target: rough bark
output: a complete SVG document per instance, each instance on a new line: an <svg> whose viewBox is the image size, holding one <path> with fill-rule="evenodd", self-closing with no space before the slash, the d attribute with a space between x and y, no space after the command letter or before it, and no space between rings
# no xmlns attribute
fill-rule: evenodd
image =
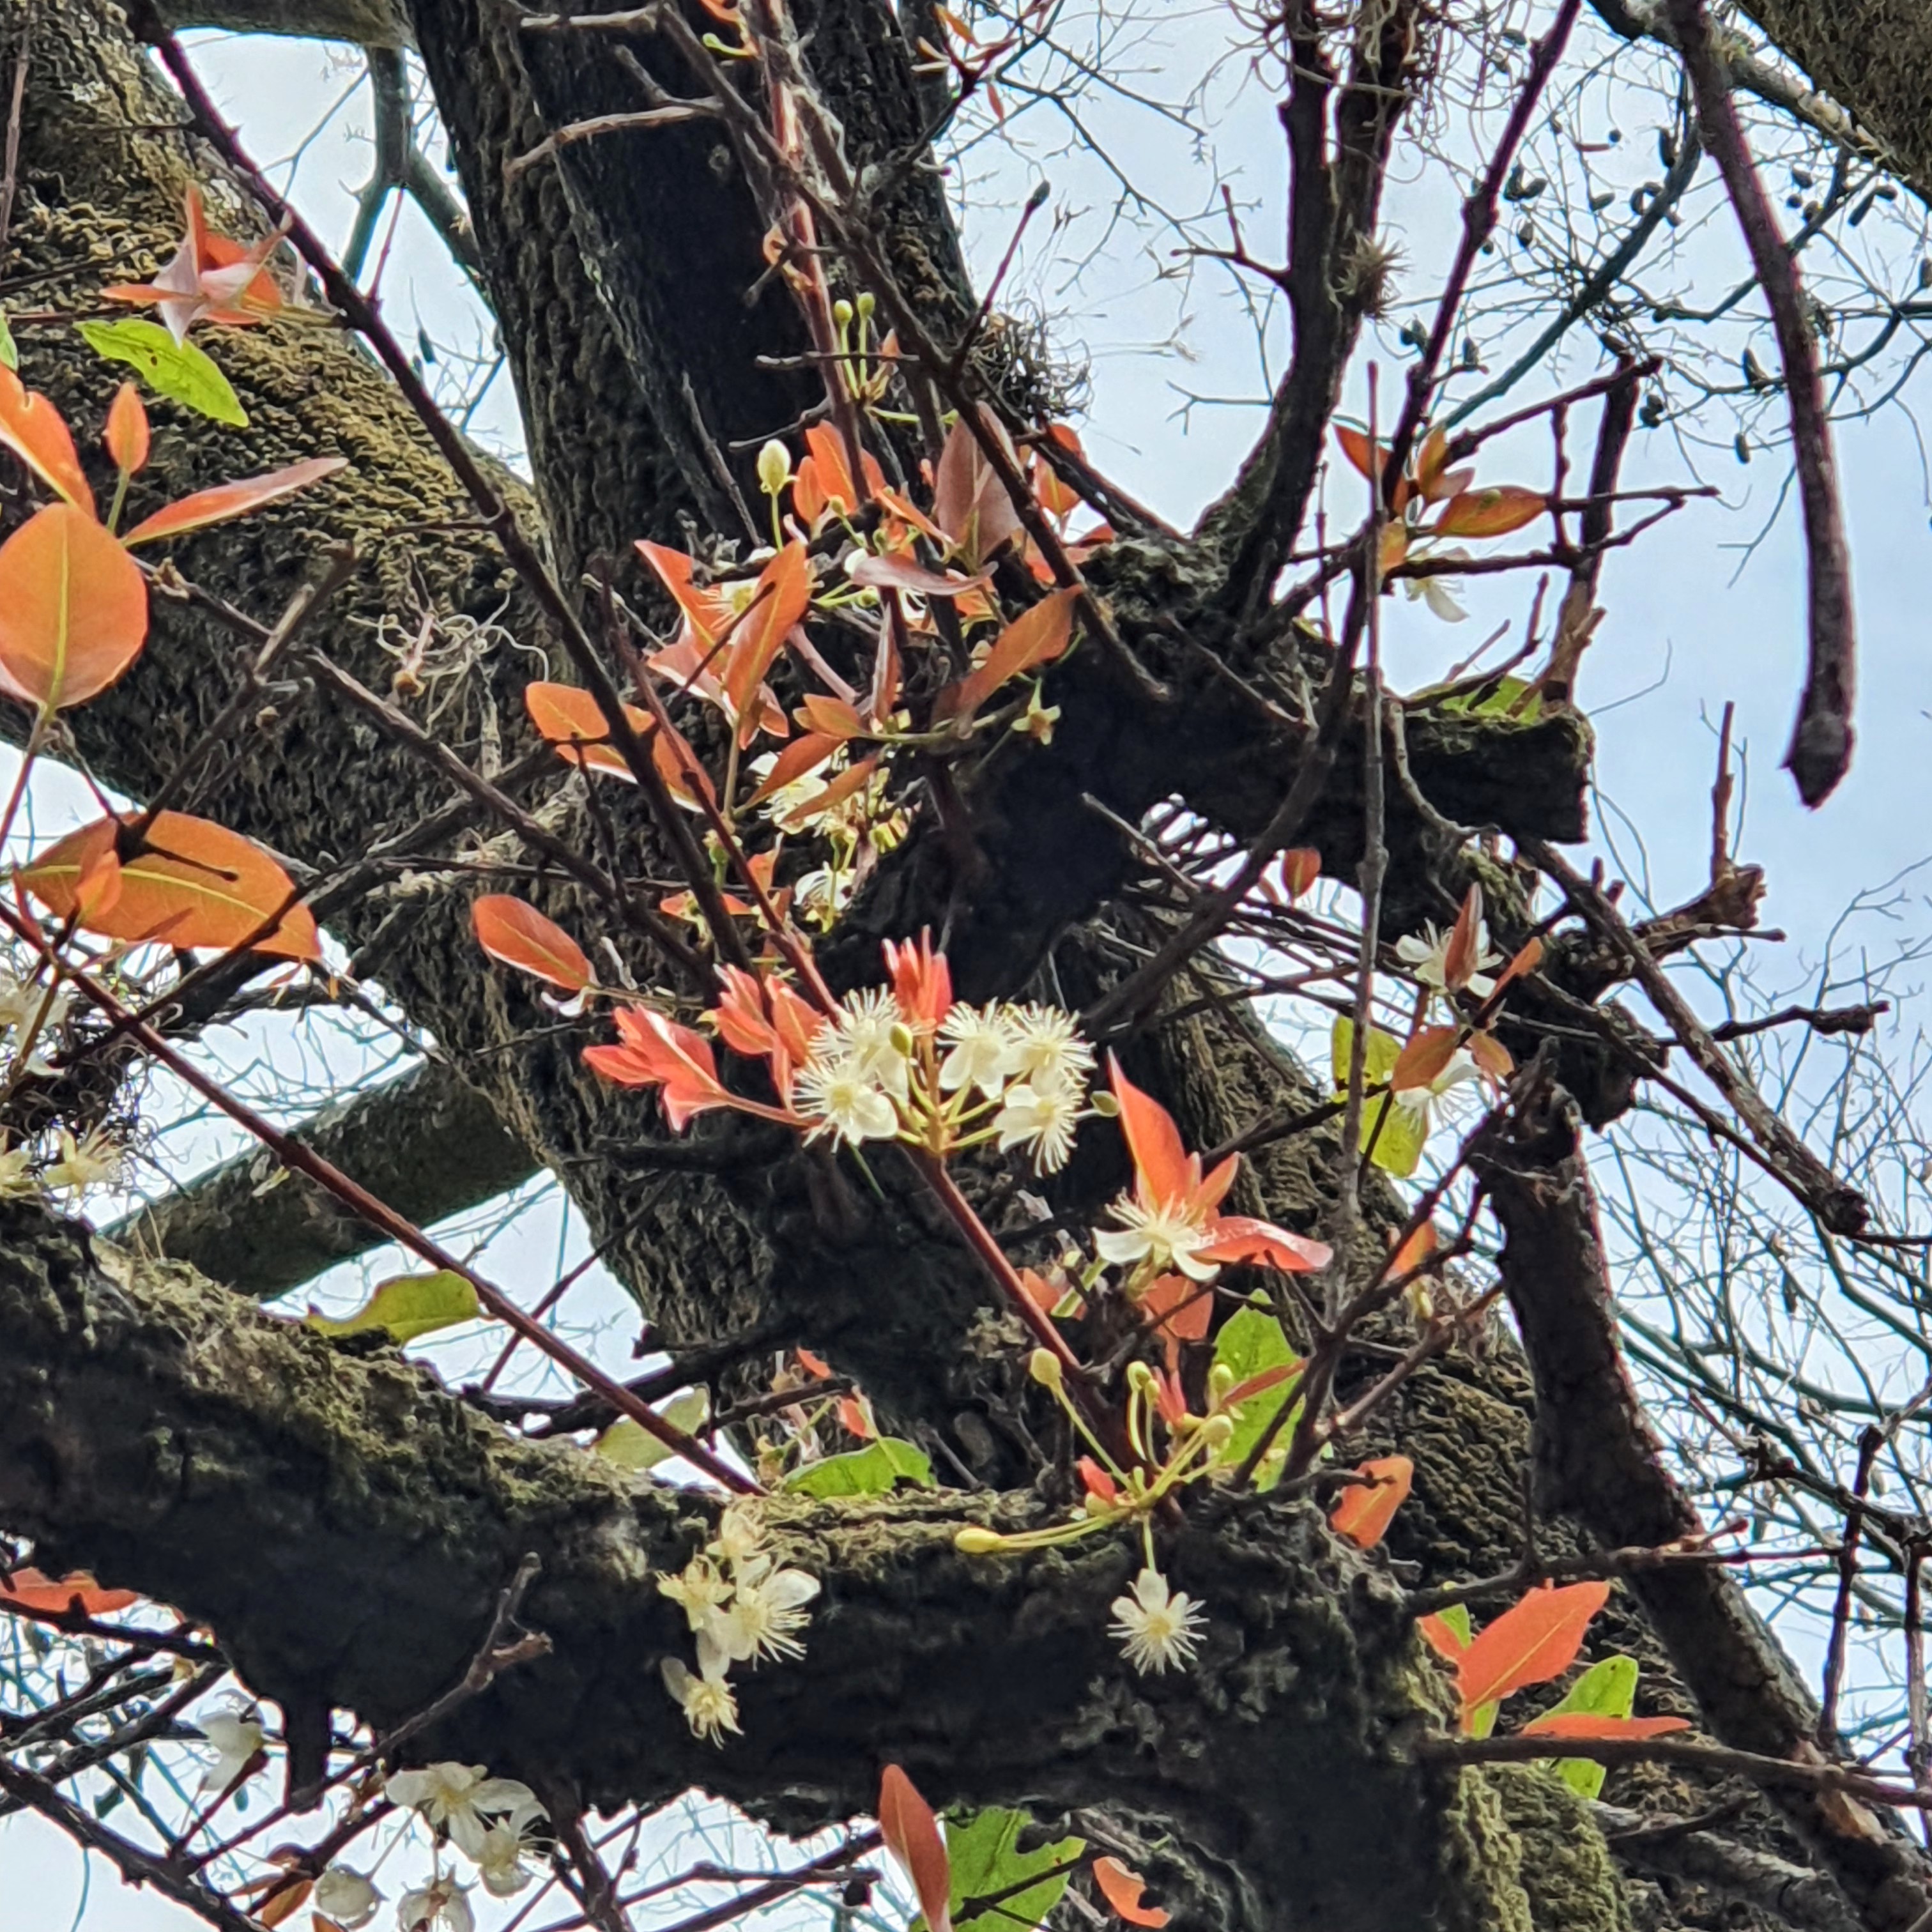
<svg viewBox="0 0 1932 1932"><path fill-rule="evenodd" d="M482 1095L440 1064L429 1061L398 1079L352 1095L312 1118L296 1136L302 1143L422 1228L496 1199L536 1172L531 1155L502 1125ZM267 1148L255 1148L214 1167L107 1231L110 1239L140 1252L184 1262L220 1283L265 1300L290 1292L332 1266L377 1246L382 1237L312 1181L282 1168Z"/></svg>

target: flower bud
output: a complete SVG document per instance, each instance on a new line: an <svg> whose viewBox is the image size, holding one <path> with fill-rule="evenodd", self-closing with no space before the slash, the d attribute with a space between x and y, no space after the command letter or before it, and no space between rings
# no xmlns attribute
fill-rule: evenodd
<svg viewBox="0 0 1932 1932"><path fill-rule="evenodd" d="M1226 1413L1206 1418L1201 1425L1202 1439L1216 1449L1222 1448L1232 1439L1234 1427L1234 1419Z"/></svg>
<svg viewBox="0 0 1932 1932"><path fill-rule="evenodd" d="M1044 1347L1036 1347L1029 1358L1028 1370L1031 1378L1045 1387L1057 1390L1060 1388L1063 1381L1063 1366L1056 1354Z"/></svg>
<svg viewBox="0 0 1932 1932"><path fill-rule="evenodd" d="M1126 1376L1130 1388L1144 1396L1155 1387L1155 1378L1151 1370L1144 1361L1136 1360L1127 1364Z"/></svg>
<svg viewBox="0 0 1932 1932"><path fill-rule="evenodd" d="M1111 1092L1103 1089L1093 1093L1089 1104L1090 1111L1097 1116L1106 1118L1117 1118L1119 1112L1119 1104L1117 1098Z"/></svg>
<svg viewBox="0 0 1932 1932"><path fill-rule="evenodd" d="M910 1058L914 1050L916 1043L915 1036L910 1029L902 1022L896 1022L890 1029L889 1038L893 1051L902 1058Z"/></svg>
<svg viewBox="0 0 1932 1932"><path fill-rule="evenodd" d="M1216 1363L1210 1370L1208 1384L1210 1403L1217 1406L1222 1402L1235 1384L1237 1378L1233 1368L1226 1363Z"/></svg>
<svg viewBox="0 0 1932 1932"><path fill-rule="evenodd" d="M975 1556L996 1553L1004 1547L1005 1539L996 1532L978 1526L968 1526L956 1532L955 1546L962 1553Z"/></svg>
<svg viewBox="0 0 1932 1932"><path fill-rule="evenodd" d="M775 497L785 488L792 475L791 455L784 443L775 439L766 442L760 448L757 460L757 472L760 488L766 495Z"/></svg>
<svg viewBox="0 0 1932 1932"><path fill-rule="evenodd" d="M854 311L852 302L842 297L837 299L833 304L833 316L836 325L842 334L848 328L854 318Z"/></svg>
<svg viewBox="0 0 1932 1932"><path fill-rule="evenodd" d="M862 319L869 320L876 309L876 298L870 291L861 292L857 299L857 311Z"/></svg>

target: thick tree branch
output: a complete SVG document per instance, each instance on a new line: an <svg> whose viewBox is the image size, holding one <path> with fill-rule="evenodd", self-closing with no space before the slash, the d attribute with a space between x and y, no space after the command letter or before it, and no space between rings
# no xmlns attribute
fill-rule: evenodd
<svg viewBox="0 0 1932 1932"><path fill-rule="evenodd" d="M537 1165L520 1142L505 1131L487 1100L442 1064L430 1061L393 1082L356 1094L325 1110L297 1130L296 1138L421 1227L486 1203L531 1177ZM119 1244L183 1262L239 1292L268 1300L292 1290L338 1262L368 1251L384 1238L304 1176L284 1170L266 1148L256 1148L206 1172L106 1232Z"/></svg>

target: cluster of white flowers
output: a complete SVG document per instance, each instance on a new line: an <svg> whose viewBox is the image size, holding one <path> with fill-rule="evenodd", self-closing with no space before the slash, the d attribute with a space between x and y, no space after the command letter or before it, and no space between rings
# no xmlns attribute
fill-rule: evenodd
<svg viewBox="0 0 1932 1932"><path fill-rule="evenodd" d="M484 1766L447 1762L390 1774L385 1792L394 1803L414 1810L474 1864L485 1889L494 1897L509 1897L524 1889L533 1876L525 1861L534 1852L533 1838L548 1813L527 1785L512 1779L491 1777ZM404 1893L398 1904L398 1932L473 1932L474 1916L466 1896L472 1888L438 1868L427 1883ZM354 1916L326 1913L351 1929L373 1916L381 1896L366 1877L346 1868L332 1868L318 1883L317 1905L322 1910L322 1888L333 1882L338 1903L353 1908Z"/></svg>
<svg viewBox="0 0 1932 1932"><path fill-rule="evenodd" d="M680 1658L665 1658L660 1666L667 1690L683 1711L694 1736L722 1745L724 1731L740 1732L736 1699L727 1678L731 1664L802 1656L804 1646L796 1634L807 1621L806 1606L820 1590L818 1580L798 1569L778 1568L767 1544L767 1532L756 1501L746 1498L727 1506L714 1538L676 1576L659 1578L659 1590L681 1606L695 1637L698 1669L694 1673Z"/></svg>
<svg viewBox="0 0 1932 1932"><path fill-rule="evenodd" d="M927 1145L932 1122L944 1118L956 1130L955 1145L991 1139L1004 1151L1023 1148L1041 1173L1058 1171L1070 1156L1077 1124L1085 1117L1094 1055L1066 1012L1037 1004L950 1005L935 1027L906 1016L892 992L873 988L848 996L838 1021L818 1035L811 1058L800 1075L794 1104L818 1123L814 1134L830 1133L850 1144L897 1138Z"/></svg>

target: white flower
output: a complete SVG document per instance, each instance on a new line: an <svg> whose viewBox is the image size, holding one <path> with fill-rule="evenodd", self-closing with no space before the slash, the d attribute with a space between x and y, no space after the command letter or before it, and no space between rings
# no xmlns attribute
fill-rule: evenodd
<svg viewBox="0 0 1932 1932"><path fill-rule="evenodd" d="M706 1622L705 1631L728 1661L755 1660L761 1658L775 1660L803 1655L804 1646L794 1634L808 1621L803 1606L819 1594L820 1580L796 1569L784 1569L755 1581L740 1580L730 1606L713 1613Z"/></svg>
<svg viewBox="0 0 1932 1932"><path fill-rule="evenodd" d="M1117 1229L1096 1229L1095 1246L1102 1258L1113 1264L1130 1264L1151 1258L1157 1270L1176 1269L1193 1281L1204 1282L1215 1278L1219 1264L1197 1258L1197 1250L1211 1245L1214 1238L1200 1220L1188 1219L1186 1209L1178 1202L1150 1209L1132 1196L1125 1195L1112 1203L1111 1211L1125 1225Z"/></svg>
<svg viewBox="0 0 1932 1932"><path fill-rule="evenodd" d="M1413 1115L1427 1117L1432 1101L1460 1085L1480 1079L1480 1070L1466 1048L1458 1048L1441 1072L1424 1084L1392 1090L1395 1105Z"/></svg>
<svg viewBox="0 0 1932 1932"><path fill-rule="evenodd" d="M974 1086L988 1100L998 1100L1015 1066L1018 1041L1004 1012L996 1007L977 1008L956 1003L941 1025L940 1037L950 1047L939 1070L941 1089L949 1094Z"/></svg>
<svg viewBox="0 0 1932 1932"><path fill-rule="evenodd" d="M365 1875L346 1866L332 1865L326 1870L314 1886L311 1901L316 1912L349 1932L356 1932L374 1918L383 1895Z"/></svg>
<svg viewBox="0 0 1932 1932"><path fill-rule="evenodd" d="M708 1557L701 1555L693 1557L682 1574L676 1576L660 1576L658 1585L660 1592L678 1604L685 1610L689 1626L694 1631L703 1628L709 1616L730 1599L733 1586Z"/></svg>
<svg viewBox="0 0 1932 1932"><path fill-rule="evenodd" d="M44 1170L41 1179L46 1187L71 1189L77 1196L91 1186L113 1182L119 1176L123 1166L124 1152L100 1128L92 1129L78 1144L71 1132L64 1127L58 1131L61 1158Z"/></svg>
<svg viewBox="0 0 1932 1932"><path fill-rule="evenodd" d="M31 981L23 981L10 974L0 976L0 1026L23 1032L38 1019L43 1035L58 1028L74 998L72 988L64 982L52 989Z"/></svg>
<svg viewBox="0 0 1932 1932"><path fill-rule="evenodd" d="M843 1055L860 1076L902 1101L910 1090L908 1052L912 1036L890 992L870 988L848 996L826 1050L828 1057Z"/></svg>
<svg viewBox="0 0 1932 1932"><path fill-rule="evenodd" d="M386 1781L386 1792L395 1803L417 1810L431 1826L442 1826L464 1853L475 1858L489 1828L489 1819L503 1815L518 1826L545 1812L529 1786L514 1780L490 1777L485 1767L445 1762L421 1768L392 1773Z"/></svg>
<svg viewBox="0 0 1932 1932"><path fill-rule="evenodd" d="M1456 592L1461 590L1461 580L1454 575L1430 575L1402 579L1406 595L1412 602L1420 598L1439 620L1452 623L1466 620L1468 614L1456 600ZM1470 553L1460 547L1435 552L1436 561L1468 561Z"/></svg>
<svg viewBox="0 0 1932 1932"><path fill-rule="evenodd" d="M460 1885L452 1875L437 1876L430 1885L406 1893L399 1901L398 1918L400 1932L431 1932L438 1926L449 1932L474 1932L475 1918L466 1895L469 1888Z"/></svg>
<svg viewBox="0 0 1932 1932"><path fill-rule="evenodd" d="M729 1660L706 1634L700 1634L697 1642L700 1671L694 1674L679 1659L668 1657L662 1661L661 1671L668 1691L683 1710L694 1736L722 1745L724 1732L740 1732L735 1697L724 1678Z"/></svg>
<svg viewBox="0 0 1932 1932"><path fill-rule="evenodd" d="M1013 1044L1009 1070L1036 1090L1081 1088L1092 1070L1095 1060L1091 1047L1078 1035L1073 1017L1060 1010L1036 1004L1007 1009L1006 1016Z"/></svg>
<svg viewBox="0 0 1932 1932"><path fill-rule="evenodd" d="M245 1706L212 1712L197 1720L203 1736L214 1748L214 1755L205 1769L200 1789L223 1793L247 1774L264 1744L264 1729Z"/></svg>
<svg viewBox="0 0 1932 1932"><path fill-rule="evenodd" d="M1447 955L1454 932L1442 932L1432 922L1427 922L1422 936L1405 935L1396 941L1396 953L1419 982L1440 991L1446 990ZM1502 964L1502 955L1490 950L1486 920L1478 922L1475 966L1466 982L1467 989L1478 1000L1486 999L1493 989L1494 982L1482 969Z"/></svg>
<svg viewBox="0 0 1932 1932"><path fill-rule="evenodd" d="M1055 1172L1065 1165L1072 1148L1075 1128L1081 1116L1082 1099L1076 1088L1048 1086L1040 1088L1021 1083L1006 1090L1004 1104L994 1123L1000 1149L1004 1152L1016 1144L1026 1144L1033 1156L1036 1172Z"/></svg>
<svg viewBox="0 0 1932 1932"><path fill-rule="evenodd" d="M758 1499L746 1496L730 1503L722 1514L712 1547L725 1560L735 1564L746 1563L764 1552L768 1534Z"/></svg>
<svg viewBox="0 0 1932 1932"><path fill-rule="evenodd" d="M10 1198L34 1195L40 1191L41 1182L32 1171L30 1154L24 1147L0 1150L0 1198Z"/></svg>
<svg viewBox="0 0 1932 1932"><path fill-rule="evenodd" d="M850 1143L893 1137L898 1130L898 1117L889 1095L848 1055L835 1053L826 1058L815 1054L797 1076L794 1102L801 1113L820 1117L822 1124L813 1130L813 1137L828 1130Z"/></svg>
<svg viewBox="0 0 1932 1932"><path fill-rule="evenodd" d="M1116 1618L1109 1631L1121 1641L1126 1660L1142 1672L1161 1673L1170 1666L1190 1664L1201 1640L1196 1628L1202 1619L1202 1605L1184 1593L1171 1593L1166 1580L1156 1570L1144 1568L1134 1581L1132 1595L1116 1598L1111 1606Z"/></svg>
<svg viewBox="0 0 1932 1932"><path fill-rule="evenodd" d="M522 1861L531 1849L526 1834L530 1822L506 1818L488 1825L470 1856L474 1858L487 1891L498 1898L512 1896L524 1889L533 1876Z"/></svg>

